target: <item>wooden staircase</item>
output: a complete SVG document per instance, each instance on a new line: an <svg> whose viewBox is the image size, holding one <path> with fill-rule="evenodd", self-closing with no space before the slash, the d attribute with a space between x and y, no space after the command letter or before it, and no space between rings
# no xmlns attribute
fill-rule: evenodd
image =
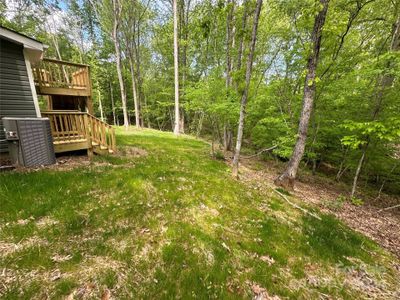
<svg viewBox="0 0 400 300"><path fill-rule="evenodd" d="M49 118L52 132L54 147L56 153L86 149L87 149L89 155L94 153L102 155L116 152L115 130L112 126L88 113L76 111L43 111L41 116Z"/></svg>

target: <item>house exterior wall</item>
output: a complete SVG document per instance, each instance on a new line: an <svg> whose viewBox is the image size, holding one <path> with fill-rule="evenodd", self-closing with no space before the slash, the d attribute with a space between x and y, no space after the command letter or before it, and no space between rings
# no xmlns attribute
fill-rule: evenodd
<svg viewBox="0 0 400 300"><path fill-rule="evenodd" d="M1 118L6 117L37 117L37 109L35 105L31 87L30 79L28 75L27 68L22 45L15 44L4 39L0 39L0 149L0 153L8 152L7 142L4 141L5 137L3 124Z"/></svg>

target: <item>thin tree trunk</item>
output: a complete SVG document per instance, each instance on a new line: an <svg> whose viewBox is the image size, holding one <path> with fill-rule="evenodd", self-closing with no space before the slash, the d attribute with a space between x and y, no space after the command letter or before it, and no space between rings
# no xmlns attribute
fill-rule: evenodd
<svg viewBox="0 0 400 300"><path fill-rule="evenodd" d="M254 55L256 43L257 35L258 23L262 5L263 0L257 0L257 3L255 12L253 25L252 32L252 36L250 50L247 62L246 72L245 87L243 91L241 101L239 121L238 128L236 145L234 157L233 162L233 168L232 172L234 177L238 177L239 160L243 135L244 123L245 119L246 107L248 98L248 94L253 64Z"/></svg>
<svg viewBox="0 0 400 300"><path fill-rule="evenodd" d="M225 81L226 88L226 92L228 98L230 93L230 88L232 84L231 71L232 73L232 67L231 48L233 48L232 43L232 23L235 3L231 0L227 0L227 4L228 12L226 26L226 71L225 69L226 75L226 83ZM224 126L223 131L224 137L223 141L224 145L224 152L230 150L231 138L230 140L231 133L231 129L230 122L226 120Z"/></svg>
<svg viewBox="0 0 400 300"><path fill-rule="evenodd" d="M62 61L62 58L58 43L58 41L54 34L50 34L50 35L52 38L53 44L56 51L58 60ZM68 85L70 82L70 81L64 65L62 65L61 70L62 68L63 75L66 82Z"/></svg>
<svg viewBox="0 0 400 300"><path fill-rule="evenodd" d="M204 114L204 112L201 112L200 115L197 128L196 133L196 137L199 138L199 136L200 136L203 124Z"/></svg>
<svg viewBox="0 0 400 300"><path fill-rule="evenodd" d="M308 59L307 68L307 73L304 84L303 105L299 124L297 141L293 150L293 153L285 171L275 180L275 184L290 190L294 189L294 183L300 163L304 154L308 128L314 100L316 85L315 87L316 70L318 62L322 33L322 28L325 22L326 15L327 13L329 0L319 0L323 7L322 9L315 18L312 36L313 50Z"/></svg>
<svg viewBox="0 0 400 300"><path fill-rule="evenodd" d="M100 114L101 118L100 116L101 121L105 122L104 121L104 116L102 102L101 98L101 94L100 89L98 90L99 106Z"/></svg>
<svg viewBox="0 0 400 300"><path fill-rule="evenodd" d="M141 127L140 122L140 112L138 99L137 92L135 75L133 59L134 58L130 57L129 60L131 74L132 86L133 98L134 102L135 114L135 124L137 128L140 128Z"/></svg>
<svg viewBox="0 0 400 300"><path fill-rule="evenodd" d="M113 92L113 88L111 82L109 82L110 91L111 101L112 108L113 120L113 124L116 125L117 125L116 119L115 108L114 101Z"/></svg>
<svg viewBox="0 0 400 300"><path fill-rule="evenodd" d="M242 62L243 44L244 39L245 31L247 20L247 0L244 0L243 3L243 10L242 23L242 27L241 29L242 31L240 35L240 41L238 47L238 51L237 64L236 69L239 70L241 69Z"/></svg>
<svg viewBox="0 0 400 300"><path fill-rule="evenodd" d="M139 111L142 112L142 108L141 105L144 101L145 107L146 105L146 100L143 89L143 80L141 76L141 65L140 44L140 32L141 34L140 25L140 19L137 23L137 41L136 43L134 38L133 41L136 57L136 64L137 68L136 73L137 84L138 96L138 103ZM146 127L144 125L143 114L142 115L142 127ZM148 120L149 125L148 126L150 129L150 121Z"/></svg>
<svg viewBox="0 0 400 300"><path fill-rule="evenodd" d="M231 0L227 0L228 12L226 26L226 71L225 69L226 75L226 86L227 92L228 94L228 90L231 85L231 80L232 62L230 52L232 39L231 32L231 26L233 15L234 8L234 4Z"/></svg>
<svg viewBox="0 0 400 300"><path fill-rule="evenodd" d="M377 197L374 199L376 200L380 198L385 184L386 184L387 180L387 178L385 178L382 183L379 190ZM395 169L396 169L400 162L396 162L398 163L394 164L390 171L387 175L388 178L390 174L392 174Z"/></svg>
<svg viewBox="0 0 400 300"><path fill-rule="evenodd" d="M114 44L116 57L117 71L118 78L120 86L122 105L124 121L124 126L126 130L128 130L129 124L126 95L122 72L122 68L120 48L119 39L118 34L121 11L121 3L117 0L113 0L113 27L112 36Z"/></svg>
<svg viewBox="0 0 400 300"><path fill-rule="evenodd" d="M177 137L180 133L180 119L179 96L179 62L178 58L179 54L178 49L178 27L177 4L177 0L173 0L173 16L174 38L174 60L175 94L175 114L174 129L174 133Z"/></svg>
<svg viewBox="0 0 400 300"><path fill-rule="evenodd" d="M344 164L347 156L348 150L349 149L347 146L346 148L343 155L340 165L339 169L336 175L335 180L338 181L340 180L340 178L344 172L345 169L346 171L346 168L344 168Z"/></svg>
<svg viewBox="0 0 400 300"><path fill-rule="evenodd" d="M356 171L353 181L353 183L350 197L354 197L356 191L357 185L358 180L360 175L363 164L365 158L366 152L368 148L369 143L367 143L364 147L361 158L360 158Z"/></svg>

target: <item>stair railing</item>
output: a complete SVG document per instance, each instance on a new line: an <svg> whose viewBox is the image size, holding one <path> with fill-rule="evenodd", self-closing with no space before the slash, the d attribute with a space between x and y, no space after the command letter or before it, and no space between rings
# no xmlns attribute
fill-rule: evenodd
<svg viewBox="0 0 400 300"><path fill-rule="evenodd" d="M54 141L61 142L70 142L87 139L89 143L89 147L96 146L102 146L115 152L116 150L115 130L112 126L85 112L73 111L43 111L41 116L49 118Z"/></svg>
<svg viewBox="0 0 400 300"><path fill-rule="evenodd" d="M93 116L94 115L87 114L88 116L89 126L91 134L91 138L93 142L106 147L111 150L115 152L116 150L115 134L115 130L112 126L101 120Z"/></svg>

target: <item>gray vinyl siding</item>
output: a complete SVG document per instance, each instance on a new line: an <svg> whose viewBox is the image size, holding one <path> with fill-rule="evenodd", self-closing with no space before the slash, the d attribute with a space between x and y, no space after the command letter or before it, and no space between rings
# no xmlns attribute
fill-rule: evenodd
<svg viewBox="0 0 400 300"><path fill-rule="evenodd" d="M23 46L8 41L0 38L0 152L8 152L7 143L3 140L5 139L3 126L1 118L6 117L36 117L36 112L33 98L26 67L23 51Z"/></svg>

